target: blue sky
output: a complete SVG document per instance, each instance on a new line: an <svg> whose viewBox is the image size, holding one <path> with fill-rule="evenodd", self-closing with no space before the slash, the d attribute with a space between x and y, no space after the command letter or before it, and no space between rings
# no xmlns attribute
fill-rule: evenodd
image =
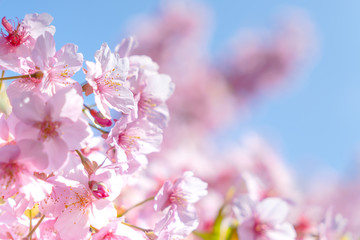
<svg viewBox="0 0 360 240"><path fill-rule="evenodd" d="M360 80L360 30L357 23L360 22L360 1L310 0L287 1L281 0L256 0L250 1L236 0L209 0L205 2L214 12L214 26L209 48L212 53L217 53L230 37L240 29L271 27L275 16L289 7L299 7L306 11L315 24L319 41L320 50L317 57L291 87L277 95L265 97L262 102L254 107L250 116L231 128L236 130L228 139L235 140L247 131L256 131L266 136L293 166L303 172L314 174L323 167L341 171L349 170L359 151L360 141ZM86 59L92 60L94 52L99 48L102 42L108 42L112 47L120 40L127 22L136 15L155 12L159 1L142 0L132 1L98 1L93 0L85 1L60 1L38 0L18 2L0 0L0 15L10 18L21 17L28 13L39 12L48 12L55 18L53 23L57 29L55 37L58 48L69 42L76 43Z"/></svg>

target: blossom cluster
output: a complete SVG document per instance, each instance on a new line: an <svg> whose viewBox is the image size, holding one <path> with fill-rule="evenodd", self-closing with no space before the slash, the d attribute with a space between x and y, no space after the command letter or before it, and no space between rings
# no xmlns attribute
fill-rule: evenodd
<svg viewBox="0 0 360 240"><path fill-rule="evenodd" d="M257 134L250 134L234 146L224 149L214 133L230 123L261 95L284 83L306 59L305 52L313 46L311 24L300 15L286 20L277 30L264 36L256 33L241 35L229 47L231 51L211 62L203 48L209 20L206 7L174 1L165 5L157 16L145 18L131 27L131 37L122 40L112 51L105 42L95 53L93 60L85 60L75 44L67 44L57 50L54 39L55 27L51 25L52 17L48 14L29 14L17 21L2 17L0 37L0 190L0 239L58 239L71 240L92 239L96 240L125 239L176 240L180 239L300 240L349 240L360 235L356 221L356 211L344 209L341 196L336 196L343 186L329 190L326 195L317 188L310 194L303 194L296 185L293 174L270 145ZM81 84L72 78L78 72L85 75ZM337 201L329 204L336 197Z"/></svg>
<svg viewBox="0 0 360 240"><path fill-rule="evenodd" d="M169 121L169 113L166 102L174 90L174 84L168 75L159 73L159 67L150 57L143 55L129 55L133 46L131 38L123 40L113 52L105 42L94 55L94 61L84 61L83 56L76 45L69 43L57 50L54 39L55 29L51 24L53 18L48 14L27 14L22 21L15 21L3 17L0 41L0 63L3 107L0 116L1 128L0 141L0 194L2 203L0 207L1 228L0 239L147 239L147 235L161 239L171 239L178 236L183 238L190 234L199 225L194 203L207 194L207 184L189 172L165 182L162 187L145 201L151 201L155 222L149 222L146 230L132 224L125 215L130 209L124 209L120 196L124 188L136 185L137 177L146 167L148 162L148 154L159 151L163 133ZM86 82L81 85L71 78L81 69L84 73ZM84 102L84 96L92 96L96 104L89 106ZM5 80L12 80L5 92L4 88ZM3 76L8 72L15 75L8 77Z"/></svg>

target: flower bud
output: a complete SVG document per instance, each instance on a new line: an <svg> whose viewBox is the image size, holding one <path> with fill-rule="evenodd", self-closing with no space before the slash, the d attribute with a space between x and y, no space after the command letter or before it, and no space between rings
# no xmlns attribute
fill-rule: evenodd
<svg viewBox="0 0 360 240"><path fill-rule="evenodd" d="M109 196L108 190L105 184L101 182L90 181L89 184L89 186L94 196L98 199L105 198Z"/></svg>
<svg viewBox="0 0 360 240"><path fill-rule="evenodd" d="M108 119L104 117L101 113L96 111L92 109L90 111L90 115L91 114L93 118L94 116L95 123L96 123L103 127L109 127L113 124L112 123L111 119Z"/></svg>

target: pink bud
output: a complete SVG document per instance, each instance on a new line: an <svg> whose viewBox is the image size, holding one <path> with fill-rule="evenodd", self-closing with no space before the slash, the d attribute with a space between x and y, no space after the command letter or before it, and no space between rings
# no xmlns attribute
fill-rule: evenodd
<svg viewBox="0 0 360 240"><path fill-rule="evenodd" d="M90 181L89 184L89 186L94 196L98 199L105 198L109 196L108 190L105 184L101 182Z"/></svg>
<svg viewBox="0 0 360 240"><path fill-rule="evenodd" d="M104 117L101 113L96 111L92 109L90 110L90 114L94 117L95 121L95 122L103 127L109 127L113 124L112 123L111 119L108 119Z"/></svg>

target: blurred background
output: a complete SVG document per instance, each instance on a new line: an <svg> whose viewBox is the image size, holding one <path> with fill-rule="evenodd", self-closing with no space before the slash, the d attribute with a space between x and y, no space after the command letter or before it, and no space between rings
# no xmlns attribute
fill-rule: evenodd
<svg viewBox="0 0 360 240"><path fill-rule="evenodd" d="M294 50L291 54L285 54L287 58L280 63L282 71L269 83L250 86L247 92L235 84L239 109L234 120L222 123L216 123L214 130L215 141L220 148L237 141L245 134L256 132L266 139L297 173L299 177L314 176L329 172L345 176L351 175L357 164L359 151L360 129L358 125L360 121L360 80L360 32L357 25L360 19L360 2L355 0L339 1L312 0L292 1L279 0L273 1L258 0L250 1L223 1L209 0L190 3L187 19L196 19L188 25L171 27L183 29L188 27L190 32L180 32L178 38L190 39L190 49L196 48L201 54L193 60L193 52L183 53L178 61L195 61L205 59L210 66L218 66L229 79L235 74L246 75L245 70L237 69L244 61L242 57L258 47L283 49L284 44L289 46L283 51ZM55 40L58 48L67 43L75 43L86 60L93 61L93 55L103 42L107 42L112 48L128 35L147 34L147 38L139 36L140 53L148 53L153 40L148 36L161 37L158 32L147 26L143 19L154 18L169 10L166 6L171 1L151 1L147 0L129 1L52 1L40 0L16 2L0 0L0 15L9 18L22 18L26 13L47 12L54 17L53 23L56 27ZM83 83L83 75L77 74L75 79ZM158 61L164 61L164 56L158 56ZM271 58L266 64L276 64ZM218 114L223 114L221 110L223 106L218 109ZM160 73L165 68L160 64ZM290 62L290 68L285 64ZM286 65L283 70L281 64Z"/></svg>

